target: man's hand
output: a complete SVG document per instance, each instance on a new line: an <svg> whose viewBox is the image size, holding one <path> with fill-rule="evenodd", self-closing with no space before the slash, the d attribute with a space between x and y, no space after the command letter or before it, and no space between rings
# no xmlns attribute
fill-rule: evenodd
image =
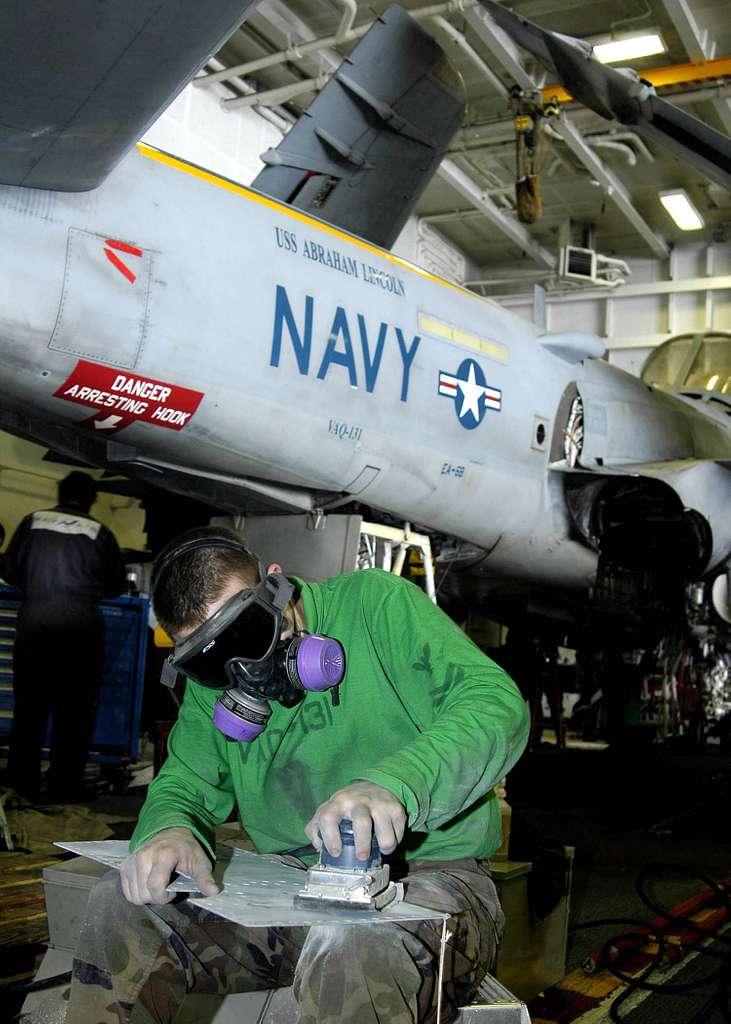
<svg viewBox="0 0 731 1024"><path fill-rule="evenodd" d="M352 821L357 859L365 860L370 856L371 836L373 829L382 853L391 853L403 838L406 822L405 809L395 796L387 789L371 782L361 781L350 785L334 793L329 800L322 804L305 827L305 832L318 852L322 849L323 844L332 856L337 856L341 853L340 820L348 819Z"/></svg>
<svg viewBox="0 0 731 1024"><path fill-rule="evenodd" d="M160 831L124 861L120 870L122 889L127 900L135 905L168 903L178 894L166 891L174 871L193 877L205 896L213 895L221 891L212 876L210 862L202 847L188 828L174 827Z"/></svg>

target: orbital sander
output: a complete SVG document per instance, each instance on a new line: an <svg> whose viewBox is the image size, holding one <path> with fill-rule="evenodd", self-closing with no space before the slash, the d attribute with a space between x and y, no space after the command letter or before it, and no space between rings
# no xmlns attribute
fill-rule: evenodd
<svg viewBox="0 0 731 1024"><path fill-rule="evenodd" d="M381 851L374 833L372 837L369 857L363 861L356 856L352 821L345 819L340 822L341 852L337 857L332 856L323 844L319 862L307 870L307 880L305 886L294 898L295 907L311 908L315 905L322 907L338 907L348 909L379 910L393 902L398 902L403 899L403 884L390 881L389 866L382 863Z"/></svg>

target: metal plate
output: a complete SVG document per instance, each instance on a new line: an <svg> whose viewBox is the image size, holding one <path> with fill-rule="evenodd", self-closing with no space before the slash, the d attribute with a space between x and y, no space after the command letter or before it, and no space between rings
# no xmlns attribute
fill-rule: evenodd
<svg viewBox="0 0 731 1024"><path fill-rule="evenodd" d="M217 851L217 861L214 867L214 878L224 887L219 894L209 897L191 896L192 903L223 918L246 927L307 926L326 924L382 924L421 920L446 920L448 914L404 902L388 906L380 911L310 908L294 908L294 897L305 884L305 870L284 863L275 855L254 854L243 850L220 847ZM87 842L59 842L54 845L114 868L119 868L129 852L127 841L110 840ZM199 893L194 880L181 875L168 887L168 891Z"/></svg>

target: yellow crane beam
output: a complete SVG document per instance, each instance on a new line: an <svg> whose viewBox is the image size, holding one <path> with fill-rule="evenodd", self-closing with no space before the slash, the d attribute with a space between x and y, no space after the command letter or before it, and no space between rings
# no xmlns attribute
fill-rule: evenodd
<svg viewBox="0 0 731 1024"><path fill-rule="evenodd" d="M667 87L676 85L701 83L713 79L731 79L731 56L726 56L721 58L654 68L640 73L641 77L657 88ZM556 100L563 103L570 102L573 98L561 85L548 85L542 89L544 101Z"/></svg>

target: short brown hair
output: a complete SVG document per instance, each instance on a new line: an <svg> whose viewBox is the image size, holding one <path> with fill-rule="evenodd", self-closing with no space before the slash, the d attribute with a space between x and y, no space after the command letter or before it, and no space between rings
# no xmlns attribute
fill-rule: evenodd
<svg viewBox="0 0 731 1024"><path fill-rule="evenodd" d="M242 537L236 531L223 527L203 527L187 531L165 547L155 560L152 575L152 594L154 611L158 621L170 635L175 636L178 630L196 628L207 619L209 606L217 600L232 581L240 580L243 587L256 585L262 574L260 562L246 547Z"/></svg>

